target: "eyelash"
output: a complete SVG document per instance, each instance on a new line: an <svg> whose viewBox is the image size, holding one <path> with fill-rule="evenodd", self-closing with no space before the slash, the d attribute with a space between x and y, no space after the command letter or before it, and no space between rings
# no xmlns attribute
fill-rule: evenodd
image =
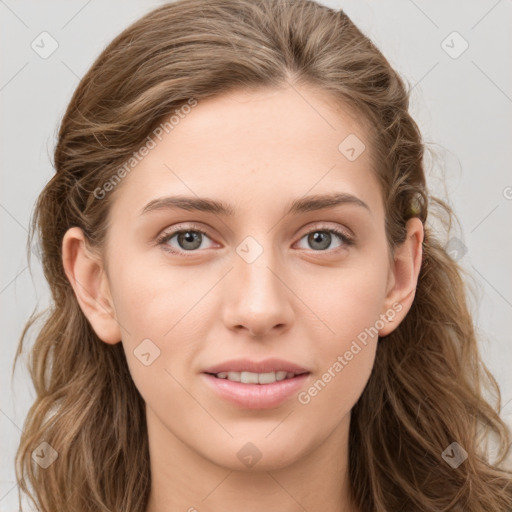
<svg viewBox="0 0 512 512"><path fill-rule="evenodd" d="M172 248L167 244L168 241L178 234L190 231L200 233L210 238L207 232L195 225L191 224L184 227L180 226L180 229L175 229L169 232L165 232L157 238L156 243L169 253L190 257L194 253L201 252L197 250L189 251L179 251ZM328 232L337 235L344 245L333 250L326 250L312 251L319 253L329 253L336 252L344 247L349 247L355 245L355 240L347 235L346 233L336 228L321 226L319 226L305 233L301 236L300 240L311 233L320 232ZM187 252L192 253L188 256Z"/></svg>

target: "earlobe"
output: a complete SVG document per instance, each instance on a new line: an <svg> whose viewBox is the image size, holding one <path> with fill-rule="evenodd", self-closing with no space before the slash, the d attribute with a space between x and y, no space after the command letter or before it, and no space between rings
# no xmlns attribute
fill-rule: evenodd
<svg viewBox="0 0 512 512"><path fill-rule="evenodd" d="M415 295L417 284L422 262L422 244L424 237L424 231L423 224L419 218L415 217L408 220L406 225L407 233L406 239L401 245L396 247L394 257L393 268L391 269L392 285L386 297L385 305L387 308L387 312L393 311L391 320L388 320L383 328L379 330L379 337L383 337L391 333L400 323L405 317L411 308ZM389 319L391 315L384 313Z"/></svg>
<svg viewBox="0 0 512 512"><path fill-rule="evenodd" d="M116 319L114 306L107 277L101 257L91 251L87 245L84 233L79 227L72 227L65 233L62 244L62 252L63 264L66 275L73 289L80 307L99 338L106 343L113 344L121 342L121 333L119 325Z"/></svg>

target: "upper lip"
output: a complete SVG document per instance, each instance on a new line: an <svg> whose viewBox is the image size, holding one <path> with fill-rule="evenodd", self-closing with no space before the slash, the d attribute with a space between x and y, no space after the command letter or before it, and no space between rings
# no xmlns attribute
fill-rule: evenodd
<svg viewBox="0 0 512 512"><path fill-rule="evenodd" d="M254 373L267 373L280 371L284 371L297 374L308 373L310 372L308 370L296 364L283 360L275 358L271 358L260 361L253 361L246 359L239 359L226 361L210 367L204 370L204 373L216 374L223 372L239 372L246 371Z"/></svg>

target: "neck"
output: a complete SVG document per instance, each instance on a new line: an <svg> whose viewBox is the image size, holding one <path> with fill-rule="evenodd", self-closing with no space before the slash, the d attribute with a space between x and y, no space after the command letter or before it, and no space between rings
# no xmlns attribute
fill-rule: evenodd
<svg viewBox="0 0 512 512"><path fill-rule="evenodd" d="M321 444L299 459L294 459L294 454L290 455L291 463L267 467L261 462L246 470L219 465L183 443L157 420L148 408L148 427L151 467L151 489L147 512L165 512L172 510L187 512L239 512L259 512L263 510L278 510L282 512L296 512L300 511L317 512L328 510L335 512L358 512L351 499L348 471L348 432L350 415L346 416L342 421Z"/></svg>

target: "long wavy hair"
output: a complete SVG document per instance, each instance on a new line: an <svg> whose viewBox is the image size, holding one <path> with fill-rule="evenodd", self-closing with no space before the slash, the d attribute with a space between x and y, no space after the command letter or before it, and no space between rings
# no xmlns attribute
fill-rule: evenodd
<svg viewBox="0 0 512 512"><path fill-rule="evenodd" d="M49 309L31 316L22 333L15 361L16 365L31 327L38 327L28 362L37 397L27 416L16 457L16 471L21 497L24 492L41 512L145 512L151 483L145 405L131 378L121 343L110 345L99 340L81 310L63 268L61 246L65 232L74 225L83 229L91 245L101 248L107 228L107 216L113 193L105 194L103 186L141 146L156 127L192 98L200 101L233 89L276 88L300 83L315 87L357 114L366 127L374 158L372 170L379 180L385 204L387 241L391 250L405 240L407 219L419 216L425 227L422 264L414 302L403 322L378 345L373 371L363 392L351 412L349 440L349 476L354 502L364 511L419 511L510 512L512 508L512 473L505 463L510 450L510 432L499 414L501 399L498 384L482 361L473 324L464 269L448 253L440 235L457 218L445 200L432 196L427 189L424 168L425 145L417 125L408 111L410 90L378 49L342 12L309 0L179 0L154 9L123 31L106 47L80 82L62 119L54 155L55 174L39 196L32 219L29 244L38 236L44 273L53 294ZM32 451L45 441L58 453L58 461L43 469L32 461ZM468 457L457 468L446 462L445 449L453 456L454 441L464 449ZM498 448L497 460L490 460L487 442L492 437ZM442 221L437 228L425 224L435 213Z"/></svg>

